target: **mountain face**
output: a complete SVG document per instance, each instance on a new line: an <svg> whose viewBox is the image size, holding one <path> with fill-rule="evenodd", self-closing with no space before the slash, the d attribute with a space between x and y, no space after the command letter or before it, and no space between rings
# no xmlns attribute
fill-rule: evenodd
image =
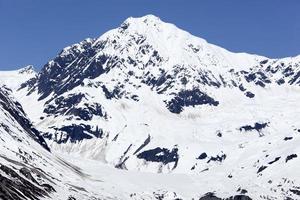
<svg viewBox="0 0 300 200"><path fill-rule="evenodd" d="M83 200L106 199L112 199L116 200L127 199L132 196L130 199L139 199L148 198L155 199L157 195L171 196L176 197L177 195L171 192L157 191L153 188L153 193L147 192L137 192L133 194L134 187L130 186L133 182L128 181L132 175L126 175L124 179L124 183L116 189L115 184L121 176L113 170L105 166L97 165L97 170L92 170L95 172L100 171L99 175L92 178L90 174L85 173L81 168L68 162L63 158L50 151L48 146L38 130L32 124L25 114L21 105L15 99L12 95L12 91L5 86L0 86L0 93L0 167L0 199L7 200L37 200L44 199L67 200ZM156 182L158 178L154 179L146 174L145 179L149 179L150 183ZM142 191L147 189L145 187L141 187ZM108 177L104 174L112 174ZM102 178L97 180L98 176Z"/></svg>
<svg viewBox="0 0 300 200"><path fill-rule="evenodd" d="M300 123L297 119L300 111L298 103L300 96L300 57L274 59L243 53L233 53L211 44L153 16L149 15L139 18L129 18L118 27L95 39L88 39L65 48L38 73L33 72L30 67L19 71L0 73L2 84L9 86L36 128L27 131L40 146L73 162L101 179L107 175L85 164L95 166L101 163L100 169L119 175L119 170L127 170L123 178L128 179L118 185L118 194L129 194L120 199L140 199L147 196L146 188L150 187L151 198L170 199L182 198L215 199L221 198L236 199L272 199L299 198L299 179L296 173L298 164ZM137 188L130 188L129 184L140 185L140 192L133 192ZM150 185L144 185L138 180L142 176ZM154 174L150 176L145 172L168 174L167 177ZM21 80L12 86L10 78ZM182 184L191 185L190 188L181 188ZM156 183L161 181L166 185L162 187ZM103 168L102 163L111 168ZM28 121L26 127L32 127ZM172 180L179 180L177 184Z"/></svg>
<svg viewBox="0 0 300 200"><path fill-rule="evenodd" d="M37 129L31 123L24 112L21 105L12 97L11 90L1 85L0 90L0 150L0 198L7 200L23 200L30 199L34 200L43 199L75 199L75 197L81 199L88 197L93 198L93 194L87 195L76 187L77 183L76 179L80 179L85 174L81 174L80 170L76 168L62 159L50 153L50 150L45 141Z"/></svg>

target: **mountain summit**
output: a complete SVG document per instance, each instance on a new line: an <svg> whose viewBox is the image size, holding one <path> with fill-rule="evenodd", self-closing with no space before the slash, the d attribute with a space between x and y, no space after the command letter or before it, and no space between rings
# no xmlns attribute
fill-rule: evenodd
<svg viewBox="0 0 300 200"><path fill-rule="evenodd" d="M165 23L161 21L156 17L151 14L141 18L129 18L119 27L108 32L96 39L87 39L77 44L64 48L58 56L46 64L39 75L36 86L40 94L40 99L46 98L51 92L60 94L82 83L85 78L94 79L114 68L118 68L127 74L130 71L137 74L144 79L157 79L163 75L174 76L174 69L177 69L178 73L184 73L189 76L193 76L201 71L207 73L212 84L221 84L220 76L234 68L239 71L259 64L259 62L267 58L241 53L232 53L224 49L208 43L204 40L196 37L182 30L171 24Z"/></svg>

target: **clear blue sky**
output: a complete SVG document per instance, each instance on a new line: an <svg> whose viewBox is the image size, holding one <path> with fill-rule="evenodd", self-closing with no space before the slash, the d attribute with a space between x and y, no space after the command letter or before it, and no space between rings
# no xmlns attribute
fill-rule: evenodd
<svg viewBox="0 0 300 200"><path fill-rule="evenodd" d="M146 14L153 14L159 16L162 20L176 24L177 26L205 39L209 42L223 47L235 52L246 52L259 54L271 57L279 57L294 56L300 54L300 0L173 0L0 0L0 70L15 69L32 63L38 70L50 59L54 57L63 47L80 41L88 37L97 37L109 30L118 26L129 16L142 16Z"/></svg>

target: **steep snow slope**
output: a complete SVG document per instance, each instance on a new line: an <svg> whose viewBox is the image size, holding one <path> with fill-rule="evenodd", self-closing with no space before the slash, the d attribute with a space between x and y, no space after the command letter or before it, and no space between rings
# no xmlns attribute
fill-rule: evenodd
<svg viewBox="0 0 300 200"><path fill-rule="evenodd" d="M0 198L5 200L46 199L61 199L65 200L88 199L110 199L114 200L135 199L155 199L159 198L170 199L178 199L183 196L194 198L199 198L205 194L206 190L200 191L197 189L198 185L193 182L195 178L187 175L175 175L167 176L155 175L147 173L121 172L121 171L91 160L86 160L82 163L82 158L73 158L68 155L64 158L70 160L73 164L68 163L61 158L49 152L48 146L40 135L27 118L20 105L11 95L11 91L4 87L0 87L0 131L1 135L0 140ZM189 184L194 184L192 188L183 188L174 182L174 180ZM236 194L240 197L240 191L230 193L226 193L223 195L231 195ZM83 169L81 169L75 165L82 165ZM161 180L164 184L159 183Z"/></svg>
<svg viewBox="0 0 300 200"><path fill-rule="evenodd" d="M0 85L5 85L10 88L14 90L16 90L20 88L21 84L33 78L38 74L34 71L33 66L29 65L21 69L13 71L1 71L0 74Z"/></svg>
<svg viewBox="0 0 300 200"><path fill-rule="evenodd" d="M90 199L98 197L107 198L102 194L99 195L95 193L96 190L89 185L90 179L78 168L60 158L52 154L44 140L28 119L21 106L12 96L10 90L1 85L0 90L0 166L0 199L11 200L25 200L30 199L34 200L41 199L59 199L63 200L70 199Z"/></svg>
<svg viewBox="0 0 300 200"><path fill-rule="evenodd" d="M47 63L38 75L26 83L15 94L34 123L46 139L54 152L67 154L66 159L76 156L107 164L116 168L135 171L163 173L184 174L199 177L199 184L203 184L202 179L206 180L202 193L215 191L223 197L230 197L239 187L248 191L249 196L255 198L280 198L297 195L298 175L293 173L298 165L299 150L297 144L300 127L297 117L299 112L300 57L276 59L242 53L233 53L211 44L184 31L171 24L165 23L155 16L150 15L140 18L129 18L118 28L110 31L96 39L87 39L77 44L65 48L52 60Z"/></svg>

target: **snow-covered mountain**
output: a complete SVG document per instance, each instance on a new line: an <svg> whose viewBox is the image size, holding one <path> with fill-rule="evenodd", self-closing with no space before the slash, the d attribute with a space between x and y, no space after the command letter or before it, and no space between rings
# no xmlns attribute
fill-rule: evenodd
<svg viewBox="0 0 300 200"><path fill-rule="evenodd" d="M106 197L102 195L95 194L89 184L90 180L84 176L86 176L79 168L74 166L63 159L52 154L48 146L38 130L32 124L24 112L21 105L12 97L11 90L4 86L0 86L0 93L0 164L0 199L7 200L20 200L57 199L62 200L71 199L90 199L98 197Z"/></svg>
<svg viewBox="0 0 300 200"><path fill-rule="evenodd" d="M154 194L160 195L165 194L164 199L191 198L213 199L213 193L220 197L248 198L245 194L254 199L270 199L299 198L299 178L296 172L298 164L300 123L297 119L300 111L299 105L300 95L300 56L280 59L271 59L261 56L242 53L233 53L211 44L151 15L139 18L129 18L118 27L95 39L88 39L65 48L37 74L30 69L12 72L0 72L1 82L11 88L27 114L48 144L52 152L61 156L101 179L106 175L102 172L96 173L94 169L99 168L114 174L124 173L123 178L134 177L134 180L122 181L118 187L127 190L116 194L130 194L121 198L137 199L146 198L148 192L152 193L148 198L158 198ZM141 184L140 177L148 181L148 185ZM184 183L191 188L181 187ZM19 81L12 83L16 76ZM128 184L137 185L130 188ZM162 175L152 173L167 173ZM156 183L162 181L163 185Z"/></svg>

